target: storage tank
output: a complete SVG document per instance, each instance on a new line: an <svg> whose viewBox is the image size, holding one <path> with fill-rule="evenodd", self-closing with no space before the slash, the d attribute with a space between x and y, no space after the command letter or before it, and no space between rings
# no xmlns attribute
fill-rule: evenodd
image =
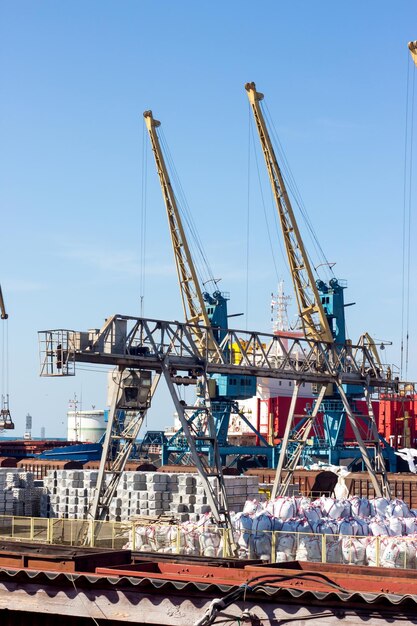
<svg viewBox="0 0 417 626"><path fill-rule="evenodd" d="M104 433L106 428L105 419L105 414L104 410L88 410L86 411L68 411L67 416L67 437L69 441L80 442L87 442L96 443Z"/></svg>

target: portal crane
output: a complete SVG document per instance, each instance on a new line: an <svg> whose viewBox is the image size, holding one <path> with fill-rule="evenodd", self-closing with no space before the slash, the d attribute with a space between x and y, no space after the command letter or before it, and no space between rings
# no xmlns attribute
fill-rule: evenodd
<svg viewBox="0 0 417 626"><path fill-rule="evenodd" d="M187 322L194 325L197 343L202 341L201 324L208 329L209 344L208 349L219 361L222 356L219 344L223 339L228 329L227 297L217 289L211 294L202 290L198 282L197 273L188 243L179 208L161 146L157 130L161 123L153 117L152 111L144 111L144 118L149 134L163 197L166 208L175 261L185 317ZM228 431L231 413L238 410L237 400L248 399L256 394L256 377L244 376L238 379L213 373L207 383L197 385L197 393L203 400L202 405L206 404L204 397L208 397L212 403L209 413L213 415L216 437L216 447L219 451L222 464L226 465L226 455L236 452L228 443ZM213 463L214 448L204 435L204 420L201 429L198 425L201 420L201 410L193 408L188 422L199 430L201 438L199 445L200 450L208 453L210 463ZM179 452L178 458L187 453L187 448L179 441L182 434L182 428L162 447L162 462L167 464L170 452Z"/></svg>
<svg viewBox="0 0 417 626"><path fill-rule="evenodd" d="M4 320L8 319L8 315L6 311L3 295L1 287L1 284L0 286L0 303L1 319Z"/></svg>
<svg viewBox="0 0 417 626"><path fill-rule="evenodd" d="M9 395L7 391L1 396L0 417L0 429L14 429L15 427L11 416L9 404ZM9 316L6 310L2 290L0 285L0 304L1 320L7 320Z"/></svg>
<svg viewBox="0 0 417 626"><path fill-rule="evenodd" d="M343 293L345 285L333 277L328 284L321 280L315 281L310 263L300 233L283 177L277 161L260 103L264 96L257 90L254 82L245 85L260 141L279 217L297 301L300 319L306 339L321 343L334 344L337 351L349 344L346 340ZM344 429L347 415L356 438L363 461L369 473L377 494L389 495L389 489L382 450L371 403L371 381L364 387L356 388L337 381L327 389L325 385L320 386L313 411L295 428L294 416L300 381L295 382L289 417L287 421L277 471L273 494L285 493L293 472L301 457L318 414L322 411L330 457L329 462L338 464L344 437ZM366 442L362 437L350 400L364 393L367 405L370 434ZM373 450L375 468L368 453L369 447ZM281 480L284 467L288 470L285 480Z"/></svg>
<svg viewBox="0 0 417 626"><path fill-rule="evenodd" d="M412 59L417 67L417 41L411 41L413 42L409 42L408 47L409 48Z"/></svg>

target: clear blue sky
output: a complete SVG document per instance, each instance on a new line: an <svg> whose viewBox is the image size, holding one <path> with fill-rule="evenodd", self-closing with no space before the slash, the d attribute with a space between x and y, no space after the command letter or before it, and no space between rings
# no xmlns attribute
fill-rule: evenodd
<svg viewBox="0 0 417 626"><path fill-rule="evenodd" d="M0 5L0 135L1 281L9 314L9 391L17 435L23 433L26 412L33 414L35 436L44 424L48 436L64 435L68 400L75 392L83 398L83 408L105 406L107 382L102 374L80 371L74 379L39 379L37 330L48 328L98 328L111 313L139 314L141 217L143 190L143 111L151 108L161 124L215 276L222 276L222 288L231 292L231 312L247 312L235 325L270 331L270 294L277 284L259 190L254 156L248 157L249 118L245 82L255 80L266 101L321 244L329 260L336 261L335 274L349 281L347 300L358 304L348 309L348 330L353 340L366 330L377 338L396 342L387 352L388 361L400 362L404 148L408 41L417 38L416 1L269 1L109 1L1 0ZM148 148L146 188L146 265L145 315L165 319L183 318L162 198ZM173 410L163 390L148 420L153 429L171 424ZM417 379L416 317L411 315L409 377ZM412 251L410 310L416 310L416 257ZM274 231L270 232L279 275L285 277L285 266ZM246 311L247 212L250 216L249 275L249 307ZM413 182L412 243L416 239L415 186ZM272 211L270 193L263 187L268 212Z"/></svg>

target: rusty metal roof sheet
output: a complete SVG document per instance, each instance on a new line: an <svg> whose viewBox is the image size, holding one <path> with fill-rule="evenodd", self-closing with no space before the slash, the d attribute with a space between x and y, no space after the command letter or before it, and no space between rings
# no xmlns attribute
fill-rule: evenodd
<svg viewBox="0 0 417 626"><path fill-rule="evenodd" d="M30 582L64 584L76 582L77 587L98 586L113 587L117 585L122 588L131 587L151 587L158 591L186 591L189 596L205 593L210 595L229 592L239 586L217 584L212 581L208 583L189 581L173 581L146 577L142 578L125 576L101 576L90 574L29 570L0 568L0 582L6 578L21 582ZM288 599L295 601L301 599L305 602L309 600L315 601L349 604L379 604L395 606L409 605L415 610L417 603L417 595L406 594L400 595L387 593L344 592L333 590L326 592L266 585L256 591L256 598L261 594L266 601ZM249 588L246 595L254 597Z"/></svg>

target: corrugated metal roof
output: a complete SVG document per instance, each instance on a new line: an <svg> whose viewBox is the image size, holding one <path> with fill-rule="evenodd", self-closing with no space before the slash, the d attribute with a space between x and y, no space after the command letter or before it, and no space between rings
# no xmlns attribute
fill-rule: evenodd
<svg viewBox="0 0 417 626"><path fill-rule="evenodd" d="M156 590L165 590L185 591L190 595L205 593L212 595L224 594L238 588L237 586L219 585L214 582L206 583L189 581L185 582L160 579L152 579L152 577L102 576L49 571L21 570L2 568L0 572L0 581L6 577L21 582L28 581L41 583L50 582L58 584L76 583L78 587L94 586L125 587L152 587ZM417 595L406 594L402 595L381 593L379 594L359 592L346 593L335 590L324 592L265 585L256 591L256 597L263 593L266 600L290 599L295 600L303 599L304 602L313 599L323 602L341 602L345 604L382 604L395 606L410 605L415 609L417 602ZM255 595L248 589L247 597Z"/></svg>

